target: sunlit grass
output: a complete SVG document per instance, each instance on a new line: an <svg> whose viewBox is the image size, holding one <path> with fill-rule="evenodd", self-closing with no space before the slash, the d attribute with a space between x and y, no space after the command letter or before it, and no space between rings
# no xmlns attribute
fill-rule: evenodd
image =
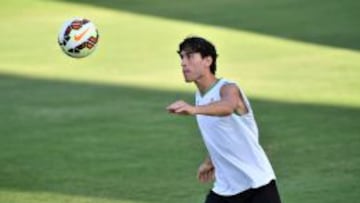
<svg viewBox="0 0 360 203"><path fill-rule="evenodd" d="M218 63L218 76L232 79L240 83L247 91L249 95L261 98L284 101L356 106L360 106L360 97L357 93L360 88L359 76L360 53L355 51L294 41L257 34L251 32L214 27L143 15L138 15L121 11L115 11L88 6L47 1L41 1L33 3L29 1L19 12L12 15L8 21L1 20L0 25L3 29L3 36L10 36L1 38L2 50L0 67L0 71L32 77L89 81L101 83L124 84L154 88L180 89L192 92L193 86L184 85L176 52L178 43L185 37L193 34L207 37L217 45L220 57ZM61 23L65 20L74 16L84 16L94 21L100 32L100 41L98 49L93 55L85 59L72 59L62 54L56 42L56 36ZM341 96L333 97L334 92L341 94ZM14 29L14 25L22 25Z"/></svg>

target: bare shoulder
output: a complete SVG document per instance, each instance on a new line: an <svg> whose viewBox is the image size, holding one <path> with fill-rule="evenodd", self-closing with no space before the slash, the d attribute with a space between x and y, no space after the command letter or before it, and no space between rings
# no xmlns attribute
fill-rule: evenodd
<svg viewBox="0 0 360 203"><path fill-rule="evenodd" d="M232 95L236 96L240 96L240 94L239 87L234 83L227 83L222 86L220 91L221 95L221 96Z"/></svg>
<svg viewBox="0 0 360 203"><path fill-rule="evenodd" d="M239 115L243 115L247 113L248 111L248 110L245 104L244 99L242 95L239 87L234 83L228 83L224 85L223 85L220 91L221 97L226 100L230 101L235 104L235 112L239 114Z"/></svg>

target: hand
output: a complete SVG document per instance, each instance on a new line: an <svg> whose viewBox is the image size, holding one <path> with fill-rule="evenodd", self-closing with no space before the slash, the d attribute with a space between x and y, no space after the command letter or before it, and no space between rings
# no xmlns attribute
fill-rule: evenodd
<svg viewBox="0 0 360 203"><path fill-rule="evenodd" d="M214 174L215 170L213 165L210 163L203 162L199 167L197 176L198 180L202 183L206 183L214 180Z"/></svg>
<svg viewBox="0 0 360 203"><path fill-rule="evenodd" d="M181 115L195 115L196 113L196 107L189 104L181 100L180 100L171 104L166 108L169 112L170 113Z"/></svg>

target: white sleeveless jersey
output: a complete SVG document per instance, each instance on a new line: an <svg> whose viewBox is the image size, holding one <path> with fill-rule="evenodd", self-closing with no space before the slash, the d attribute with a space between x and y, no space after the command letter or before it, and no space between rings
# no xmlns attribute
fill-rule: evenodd
<svg viewBox="0 0 360 203"><path fill-rule="evenodd" d="M250 188L257 188L266 184L275 179L275 175L268 159L258 140L258 128L249 102L244 93L239 89L245 104L248 110L247 114L241 116L235 113L222 117L216 116L196 115L197 122L210 157L215 168L215 182L212 190L217 194L227 196L234 195ZM196 94L196 105L206 105L221 99L220 93L221 87L225 84L236 84L221 78L205 95L201 95L198 90Z"/></svg>

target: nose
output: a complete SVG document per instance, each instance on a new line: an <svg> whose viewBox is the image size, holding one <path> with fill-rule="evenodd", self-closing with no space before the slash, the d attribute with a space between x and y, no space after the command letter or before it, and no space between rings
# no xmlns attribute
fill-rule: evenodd
<svg viewBox="0 0 360 203"><path fill-rule="evenodd" d="M186 65L184 61L182 59L181 63L181 67L184 68L186 67Z"/></svg>
<svg viewBox="0 0 360 203"><path fill-rule="evenodd" d="M188 62L186 58L187 57L183 57L181 60L181 65L184 69L186 67Z"/></svg>

